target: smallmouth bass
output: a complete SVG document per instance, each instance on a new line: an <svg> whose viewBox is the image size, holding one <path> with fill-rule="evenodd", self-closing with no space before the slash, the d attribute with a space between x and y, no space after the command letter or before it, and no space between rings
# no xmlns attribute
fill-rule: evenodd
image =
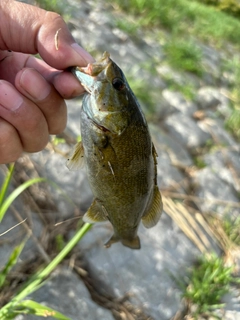
<svg viewBox="0 0 240 320"><path fill-rule="evenodd" d="M84 96L80 113L81 133L82 140L76 145L67 165L70 170L86 166L89 183L95 198L89 209L83 216L83 220L90 223L110 221L114 230L114 234L104 246L109 247L114 243L120 241L123 245L133 249L140 249L140 240L137 234L140 220L147 229L156 225L160 218L163 206L160 192L157 185L157 154L149 133L148 126L139 104L128 83L122 71L110 58L109 53L105 52L101 60L90 64L86 67L73 67L71 71L81 83L87 92Z"/></svg>

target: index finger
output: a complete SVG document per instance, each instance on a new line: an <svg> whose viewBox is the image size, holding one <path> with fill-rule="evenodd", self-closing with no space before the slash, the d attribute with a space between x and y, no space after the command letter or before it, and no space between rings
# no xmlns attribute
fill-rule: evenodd
<svg viewBox="0 0 240 320"><path fill-rule="evenodd" d="M68 29L66 24L60 15L23 3L10 0L0 0L0 49L33 54L39 53L43 59L52 67L62 70L70 66L78 65L83 66L94 60L85 50L76 44L74 39Z"/></svg>

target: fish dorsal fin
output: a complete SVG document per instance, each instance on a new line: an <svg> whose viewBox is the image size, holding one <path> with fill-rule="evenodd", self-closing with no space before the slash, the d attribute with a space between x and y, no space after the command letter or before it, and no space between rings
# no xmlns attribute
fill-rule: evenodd
<svg viewBox="0 0 240 320"><path fill-rule="evenodd" d="M84 165L84 151L83 146L81 141L74 146L74 147L73 151L70 156L66 163L66 165L70 171L79 170L77 169L82 169Z"/></svg>
<svg viewBox="0 0 240 320"><path fill-rule="evenodd" d="M96 199L95 199L91 205L86 213L84 214L83 219L84 222L93 223L99 222L103 222L108 220L104 209L103 211L104 206L103 209L101 205Z"/></svg>
<svg viewBox="0 0 240 320"><path fill-rule="evenodd" d="M140 249L141 247L140 240L138 236L134 237L136 238L130 240L128 239L121 239L121 241L123 245L132 249Z"/></svg>
<svg viewBox="0 0 240 320"><path fill-rule="evenodd" d="M153 194L152 201L149 207L148 206L148 211L146 212L142 218L142 222L143 224L146 228L150 228L156 225L159 220L160 219L163 207L161 195L159 190L157 186L155 184Z"/></svg>

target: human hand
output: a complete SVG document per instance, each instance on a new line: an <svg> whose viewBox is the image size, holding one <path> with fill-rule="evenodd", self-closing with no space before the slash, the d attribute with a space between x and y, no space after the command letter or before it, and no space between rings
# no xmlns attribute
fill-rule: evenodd
<svg viewBox="0 0 240 320"><path fill-rule="evenodd" d="M83 49L76 44L65 23L58 14L12 0L0 0L0 7L0 163L8 163L16 160L23 151L34 152L42 150L48 142L49 134L56 134L62 132L66 124L67 113L64 99L72 98L84 92L78 81L68 72L62 71L70 66L86 66L88 62L92 62L93 58ZM39 53L43 60L38 59L31 55Z"/></svg>

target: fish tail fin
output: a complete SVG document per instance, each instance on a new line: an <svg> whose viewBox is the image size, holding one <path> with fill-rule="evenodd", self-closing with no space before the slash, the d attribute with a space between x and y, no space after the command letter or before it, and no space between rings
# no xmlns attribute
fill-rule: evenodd
<svg viewBox="0 0 240 320"><path fill-rule="evenodd" d="M121 239L121 241L123 245L132 249L140 249L141 247L140 240L138 236L134 237L136 238L130 239Z"/></svg>

